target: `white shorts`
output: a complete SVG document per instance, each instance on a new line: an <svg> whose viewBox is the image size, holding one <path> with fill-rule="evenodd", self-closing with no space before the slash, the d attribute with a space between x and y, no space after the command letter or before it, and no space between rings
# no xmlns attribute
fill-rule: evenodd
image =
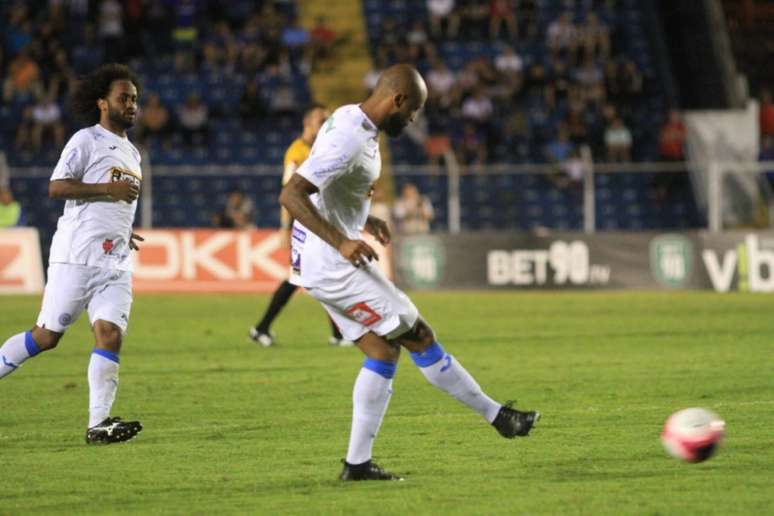
<svg viewBox="0 0 774 516"><path fill-rule="evenodd" d="M54 263L48 266L48 280L45 288L41 310L37 320L37 326L59 333L63 332L77 320L84 308L88 311L91 326L98 320L110 322L118 326L124 335L127 330L132 300L132 277L131 272L70 264Z"/></svg>
<svg viewBox="0 0 774 516"><path fill-rule="evenodd" d="M351 275L329 286L307 288L308 292L321 303L338 327L345 339L355 341L370 331L388 339L393 339L413 328L419 317L418 310L409 298L384 276L377 265L354 269Z"/></svg>

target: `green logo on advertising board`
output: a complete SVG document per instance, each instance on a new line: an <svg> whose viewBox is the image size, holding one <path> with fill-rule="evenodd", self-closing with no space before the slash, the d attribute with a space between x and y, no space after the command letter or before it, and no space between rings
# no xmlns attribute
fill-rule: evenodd
<svg viewBox="0 0 774 516"><path fill-rule="evenodd" d="M414 288L432 288L441 281L445 259L444 248L440 241L430 236L425 235L406 238L401 241L400 251L399 266L405 280Z"/></svg>
<svg viewBox="0 0 774 516"><path fill-rule="evenodd" d="M669 234L656 237L650 243L650 264L652 273L659 283L669 287L676 288L683 287L691 276L693 261L693 246L690 240L683 236L675 234Z"/></svg>

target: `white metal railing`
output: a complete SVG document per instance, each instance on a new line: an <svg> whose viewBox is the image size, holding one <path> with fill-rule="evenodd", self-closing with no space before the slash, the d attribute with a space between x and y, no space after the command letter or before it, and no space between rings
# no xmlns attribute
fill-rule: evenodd
<svg viewBox="0 0 774 516"><path fill-rule="evenodd" d="M557 166L552 164L502 164L479 166L462 166L451 159L446 167L431 165L422 166L394 165L390 168L395 176L412 175L449 176L448 199L448 226L451 232L458 232L461 227L460 193L462 176L516 174L548 174L557 172ZM218 177L247 175L280 177L281 171L277 166L265 165L239 165L217 166L213 165L179 166L155 165L151 168L149 158L143 155L145 179L143 183L141 222L144 226L150 227L152 216L152 177L197 175ZM593 178L599 174L632 173L663 173L688 172L688 163L682 162L593 163L590 159L590 153L583 151L582 156L586 162L583 192L584 232L591 233L595 231L596 198ZM727 170L755 174L774 172L774 161L761 162L715 162L711 164L707 184L708 211L707 216L709 230L717 232L723 230L723 177ZM50 167L27 167L23 168L9 168L11 177L49 177L52 171ZM774 208L768 212L774 217Z"/></svg>

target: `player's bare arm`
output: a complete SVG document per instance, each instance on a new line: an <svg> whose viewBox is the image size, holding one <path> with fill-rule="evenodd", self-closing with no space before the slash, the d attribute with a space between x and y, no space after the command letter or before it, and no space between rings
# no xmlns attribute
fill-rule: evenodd
<svg viewBox="0 0 774 516"><path fill-rule="evenodd" d="M356 267L363 265L368 261L378 259L378 255L368 244L361 240L350 240L339 230L321 216L309 198L311 194L317 193L317 187L300 175L294 174L280 194L280 203L287 209L291 216L330 245L339 251L341 255Z"/></svg>
<svg viewBox="0 0 774 516"><path fill-rule="evenodd" d="M139 186L128 182L121 181L106 183L84 183L80 181L71 179L61 179L49 182L49 197L56 199L89 200L108 197L114 201L122 201L130 203L136 200L139 195Z"/></svg>

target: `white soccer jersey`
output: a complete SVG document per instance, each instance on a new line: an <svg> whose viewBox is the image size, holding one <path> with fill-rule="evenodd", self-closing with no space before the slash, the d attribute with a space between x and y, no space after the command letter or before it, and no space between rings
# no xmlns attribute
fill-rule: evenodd
<svg viewBox="0 0 774 516"><path fill-rule="evenodd" d="M336 110L319 131L309 157L296 172L316 186L320 192L311 196L311 200L323 218L336 227L350 239L360 239L368 216L374 184L379 177L381 166L377 128L357 105L345 105ZM306 287L326 285L340 280L352 272L354 267L334 248L295 220L292 235L292 283Z"/></svg>
<svg viewBox="0 0 774 516"><path fill-rule="evenodd" d="M137 203L116 202L106 198L87 200L66 200L63 216L58 219L57 229L52 242L49 262L74 264L131 271L132 267L129 244ZM132 182L140 186L142 179L140 153L130 141L115 134L98 124L81 130L74 134L65 147L50 180L72 179L87 183L104 183L120 181Z"/></svg>

